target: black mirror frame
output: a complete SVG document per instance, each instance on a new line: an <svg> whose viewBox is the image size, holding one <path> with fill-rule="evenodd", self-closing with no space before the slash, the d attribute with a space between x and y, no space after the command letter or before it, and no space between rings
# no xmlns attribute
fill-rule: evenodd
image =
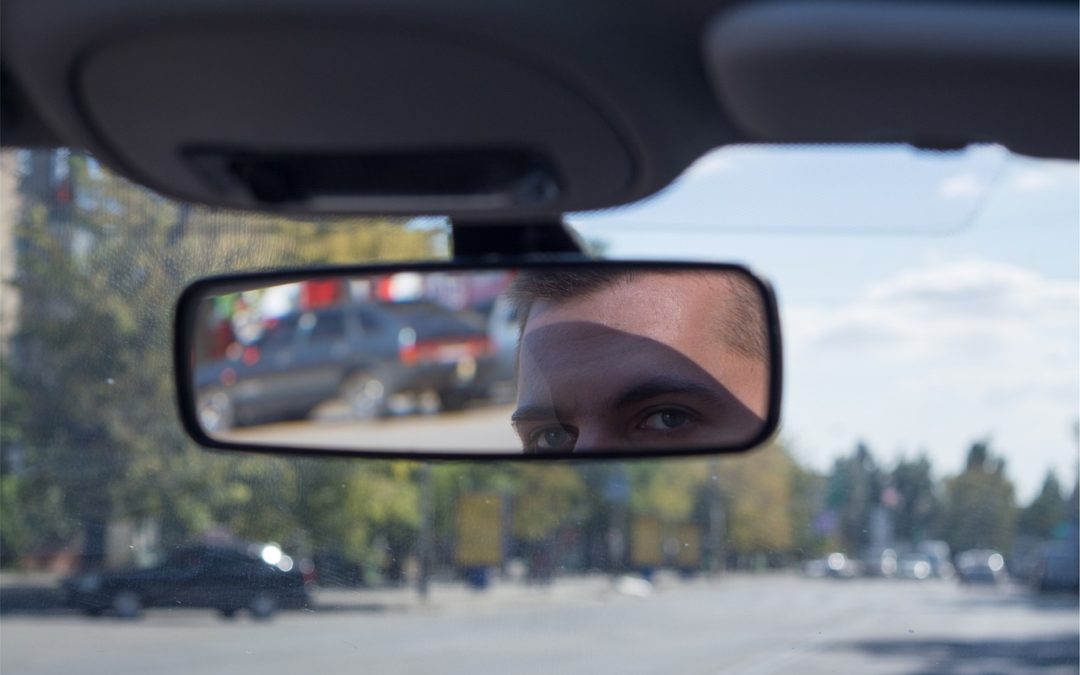
<svg viewBox="0 0 1080 675"><path fill-rule="evenodd" d="M345 457L357 459L388 459L426 461L591 461L655 459L742 453L763 445L775 435L780 425L783 375L782 342L778 307L771 283L742 264L680 261L586 259L578 255L557 256L545 255L478 260L296 268L273 271L218 275L197 280L188 286L179 297L174 321L173 342L174 376L180 417L185 430L195 442L206 448L237 452L293 456ZM209 436L198 423L193 386L193 369L190 354L196 307L212 288L218 293L224 285L240 290L289 283L317 276L383 274L403 272L442 272L511 269L630 267L639 269L728 271L742 274L761 291L767 321L770 364L768 413L761 431L746 442L720 449L706 447L672 451L666 450L622 451L583 454L563 453L524 454L518 453L462 453L414 452L403 450L355 450L293 446L255 445L218 440Z"/></svg>

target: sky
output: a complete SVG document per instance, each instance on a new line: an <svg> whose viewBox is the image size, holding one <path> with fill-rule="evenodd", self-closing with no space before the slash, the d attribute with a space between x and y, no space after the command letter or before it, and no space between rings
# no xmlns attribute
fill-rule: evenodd
<svg viewBox="0 0 1080 675"><path fill-rule="evenodd" d="M990 145L955 153L923 152L897 146L865 149L728 147L704 158L667 192L638 205L569 219L587 239L602 241L606 257L740 261L772 280L780 301L785 353L785 393L781 436L804 463L823 471L862 439L886 467L925 451L940 477L960 472L970 443L989 436L994 451L1005 458L1021 504L1036 496L1050 468L1068 490L1075 479L1079 458L1074 426L1080 414L1080 171L1076 162L1027 159Z"/></svg>

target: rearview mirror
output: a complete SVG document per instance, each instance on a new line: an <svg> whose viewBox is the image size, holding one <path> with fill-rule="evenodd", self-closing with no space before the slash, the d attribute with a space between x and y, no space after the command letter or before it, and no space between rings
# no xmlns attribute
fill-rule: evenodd
<svg viewBox="0 0 1080 675"><path fill-rule="evenodd" d="M176 368L181 412L186 429L200 444L223 449L419 458L560 458L664 456L742 451L756 446L772 436L780 420L781 346L775 299L768 284L746 269L734 265L550 260L509 266L442 264L324 269L226 276L195 282L180 298L176 327Z"/></svg>

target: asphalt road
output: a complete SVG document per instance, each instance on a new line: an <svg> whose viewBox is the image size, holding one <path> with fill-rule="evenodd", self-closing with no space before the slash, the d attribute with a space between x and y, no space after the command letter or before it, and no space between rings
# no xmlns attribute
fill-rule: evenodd
<svg viewBox="0 0 1080 675"><path fill-rule="evenodd" d="M6 675L29 673L197 673L270 675L276 673L634 673L1077 673L1080 659L1076 596L1039 598L1016 589L966 589L947 582L805 579L787 575L729 576L716 580L664 580L652 589L638 582L615 584L604 578L564 579L545 589L504 584L480 595L452 585L436 585L428 602L421 605L410 590L321 593L316 610L283 613L263 624L244 617L229 622L206 610L156 610L137 621L86 618L67 612L37 613L6 608L0 619L0 670Z"/></svg>
<svg viewBox="0 0 1080 675"><path fill-rule="evenodd" d="M367 449L479 452L521 452L521 444L510 423L513 405L479 406L459 412L404 416L375 421L355 421L342 414L324 414L310 420L270 424L239 428L223 434L227 439L242 442L270 442L285 445Z"/></svg>

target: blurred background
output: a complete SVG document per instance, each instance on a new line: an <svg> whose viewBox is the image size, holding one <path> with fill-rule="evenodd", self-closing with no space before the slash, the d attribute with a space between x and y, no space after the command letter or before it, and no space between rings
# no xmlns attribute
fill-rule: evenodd
<svg viewBox="0 0 1080 675"><path fill-rule="evenodd" d="M843 426L827 443L812 425L798 426L799 391L829 384L794 373L787 408L796 412L775 442L746 456L631 463L485 464L296 459L205 452L187 439L177 421L171 366L171 312L183 285L206 274L297 265L448 258L448 228L442 220L289 219L176 204L110 175L88 156L62 151L20 151L0 155L0 248L3 252L0 496L0 624L4 629L3 666L28 673L66 665L40 658L52 616L76 637L112 624L82 618L85 613L124 614L114 595L96 609L86 598L136 569L156 569L164 608L134 607L150 621L165 621L185 607L173 569L209 569L205 551L227 551L296 578L301 597L289 621L351 609L364 621L368 610L481 607L493 617L505 607L524 655L543 651L544 636L580 630L586 600L661 598L652 609L637 606L634 628L598 634L597 645L615 649L628 634L668 635L654 621L666 611L736 639L738 624L795 636L802 652L824 646L805 636L868 612L904 618L881 635L853 636L849 651L877 663L918 663L928 652L948 667L1075 668L1078 496L1076 416L1038 424L1038 433L1058 439L1053 460L1028 465L1036 450L995 434L992 415L946 447L877 441L872 416L841 407L819 427ZM434 288L416 289L406 277L370 279L364 288L310 284L283 289L279 298L233 296L213 305L201 360L244 359L288 311L332 308L345 297L424 298L472 315L477 349L492 357L492 376L466 398L448 402L445 391L397 402L384 424L422 423L432 413L455 407L459 423L509 402L514 320L494 299L508 278L498 274L465 282L448 273ZM517 610L538 603L565 603L572 616L544 633ZM965 615L998 640L1019 640L1003 653L950 632ZM1059 349L1073 352L1063 374L1075 397L1075 289ZM634 248L602 226L580 228L598 252ZM158 660L116 661L78 649L84 672ZM889 379L858 395L890 402ZM163 651L173 659L191 643L178 633ZM785 606L801 607L804 624L784 627ZM434 624L404 624L400 634L434 635ZM461 638L463 644L502 633L486 625ZM920 650L904 647L916 631L935 637ZM133 644L118 638L116 655L138 653ZM369 662L392 668L394 650ZM901 426L919 426L897 406ZM365 648L379 653L371 625ZM972 619L972 598L987 597Z"/></svg>

